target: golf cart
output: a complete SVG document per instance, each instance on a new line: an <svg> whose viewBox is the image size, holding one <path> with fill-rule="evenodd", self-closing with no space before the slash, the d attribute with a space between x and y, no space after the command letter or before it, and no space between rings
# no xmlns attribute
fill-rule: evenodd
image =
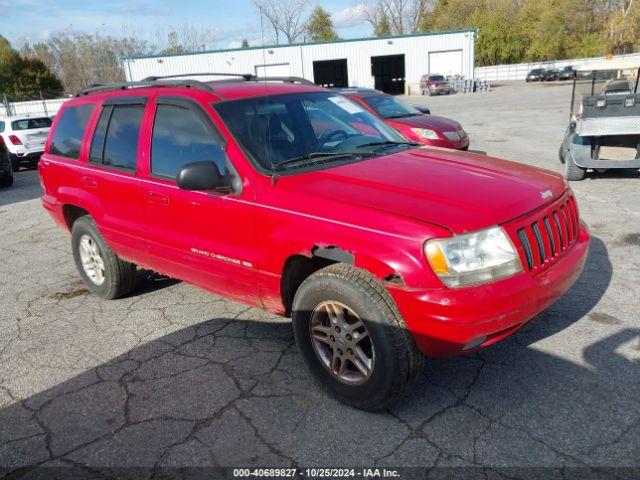
<svg viewBox="0 0 640 480"><path fill-rule="evenodd" d="M640 61L636 59L612 59L575 67L578 73L574 79L572 95L570 123L559 151L560 160L565 166L565 175L568 180L583 180L588 168L600 172L610 169L640 169L640 94L638 90L638 82L640 71Z"/></svg>

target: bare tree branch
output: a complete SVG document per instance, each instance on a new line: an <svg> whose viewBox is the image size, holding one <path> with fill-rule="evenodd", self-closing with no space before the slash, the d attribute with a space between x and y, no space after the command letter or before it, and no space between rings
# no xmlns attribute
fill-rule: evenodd
<svg viewBox="0 0 640 480"><path fill-rule="evenodd" d="M292 43L296 41L300 40L305 31L309 18L309 0L254 0L254 4L259 10L262 16L270 25L274 32L276 39L276 43L279 43L280 34L282 34L288 43Z"/></svg>

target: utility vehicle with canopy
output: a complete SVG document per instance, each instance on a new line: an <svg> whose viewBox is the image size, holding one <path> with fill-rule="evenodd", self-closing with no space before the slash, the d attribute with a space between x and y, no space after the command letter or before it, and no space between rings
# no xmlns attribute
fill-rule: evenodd
<svg viewBox="0 0 640 480"><path fill-rule="evenodd" d="M565 165L565 175L568 180L583 180L588 169L600 172L611 169L640 169L640 94L638 90L638 81L640 70L640 59L613 59L575 67L578 73L574 79L572 94L570 122L559 150L560 161Z"/></svg>

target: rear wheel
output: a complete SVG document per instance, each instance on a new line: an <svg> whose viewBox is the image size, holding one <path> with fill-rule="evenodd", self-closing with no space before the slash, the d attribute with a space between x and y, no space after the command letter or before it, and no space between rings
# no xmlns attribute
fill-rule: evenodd
<svg viewBox="0 0 640 480"><path fill-rule="evenodd" d="M421 369L424 361L390 295L376 279L366 272L345 264L334 264L318 271L305 280L296 293L293 305L293 328L297 344L307 364L312 372L330 392L340 400L357 408L374 411L384 410L396 403L415 380Z"/></svg>
<svg viewBox="0 0 640 480"><path fill-rule="evenodd" d="M0 186L5 187L9 187L13 185L14 181L14 179L13 174L9 174L11 175L6 176L1 179L0 180Z"/></svg>
<svg viewBox="0 0 640 480"><path fill-rule="evenodd" d="M576 165L570 152L564 156L565 164L565 175L566 179L572 181L576 181L583 180L586 174L586 170L577 165Z"/></svg>
<svg viewBox="0 0 640 480"><path fill-rule="evenodd" d="M72 250L76 265L87 287L95 294L106 299L114 299L125 295L135 289L136 269L135 264L121 260L106 243L99 232L91 216L86 215L77 219L72 225Z"/></svg>

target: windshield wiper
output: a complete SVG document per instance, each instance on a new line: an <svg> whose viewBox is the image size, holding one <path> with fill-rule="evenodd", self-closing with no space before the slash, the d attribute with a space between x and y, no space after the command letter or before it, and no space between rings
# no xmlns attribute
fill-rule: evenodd
<svg viewBox="0 0 640 480"><path fill-rule="evenodd" d="M328 157L353 156L370 156L374 155L373 153L353 152L311 152L309 154L285 160L272 166L272 170L278 171L283 169L284 166L302 163L304 164L305 161L315 159L322 157ZM315 163L317 162L310 162L307 164Z"/></svg>
<svg viewBox="0 0 640 480"><path fill-rule="evenodd" d="M404 118L418 115L421 113L417 112L419 113L409 113L394 115L386 117L385 118L389 119Z"/></svg>
<svg viewBox="0 0 640 480"><path fill-rule="evenodd" d="M416 142L412 142L390 141L380 141L378 142L372 142L359 145L355 148L367 147L372 146L385 146L390 145L388 146L397 145L417 146L421 144Z"/></svg>

